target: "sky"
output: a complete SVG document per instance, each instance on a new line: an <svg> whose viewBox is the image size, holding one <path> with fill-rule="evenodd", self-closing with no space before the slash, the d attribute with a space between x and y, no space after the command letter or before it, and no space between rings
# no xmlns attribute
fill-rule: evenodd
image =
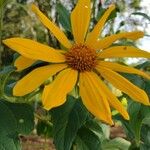
<svg viewBox="0 0 150 150"><path fill-rule="evenodd" d="M145 30L147 35L149 35L149 36L145 36L139 40L139 43L138 48L139 48L146 51L150 52L150 25L150 21L147 20L147 26ZM142 11L145 10L147 10L146 13L149 17L150 15L150 1L148 0L142 0L141 5L143 8L147 8L146 9L142 9ZM141 59L137 58L139 59L135 58L128 58L127 64L133 64L133 65L138 63L142 63L144 60L145 59Z"/></svg>

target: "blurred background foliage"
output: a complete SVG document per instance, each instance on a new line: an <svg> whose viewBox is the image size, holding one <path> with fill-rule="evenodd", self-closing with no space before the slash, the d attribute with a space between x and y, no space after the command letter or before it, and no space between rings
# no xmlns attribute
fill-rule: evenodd
<svg viewBox="0 0 150 150"><path fill-rule="evenodd" d="M73 8L77 0L0 0L0 35L0 39L4 39L12 37L24 37L37 40L37 41L51 45L56 46L58 45L57 41L54 38L41 24L32 12L30 8L30 3L35 2L43 12L57 24L63 26L66 31L70 34L70 30L66 21L65 21L62 14L65 13L64 10L60 9L61 6L57 4L62 2L63 6L69 10L73 9ZM116 33L122 31L130 31L139 29L146 32L144 33L147 34L147 28L148 20L146 15L148 8L147 9L141 5L142 1L140 0L93 0L93 16L92 20L94 25L98 21L99 17L103 14L108 5L112 3L116 3L117 7L117 11L112 14L113 19L109 21L104 29L103 36ZM12 64L13 60L13 52L8 49L3 47L1 42L0 45L0 66ZM145 12L142 14L132 14L136 12ZM129 44L134 44L129 41L125 41ZM59 15L62 15L60 18Z"/></svg>
<svg viewBox="0 0 150 150"><path fill-rule="evenodd" d="M118 94L117 90L112 88L114 92L124 104L126 106L131 117L131 121L126 121L115 111L113 111L113 119L116 120L116 125L123 127L123 136L120 137L116 136L112 137L110 126L105 125L94 119L92 117L85 109L81 102L77 101L71 96L68 97L68 101L64 105L49 112L44 111L41 107L39 100L40 91L43 87L32 93L22 98L12 97L11 92L13 86L16 80L39 65L41 65L41 62L32 66L20 73L14 72L13 63L18 54L14 54L12 50L3 46L2 41L4 39L12 37L23 37L35 40L54 47L61 47L58 42L39 21L31 10L31 3L34 2L40 9L45 14L65 31L69 38L72 38L69 15L76 3L76 0L0 0L0 69L1 73L0 78L0 82L1 86L0 91L1 98L6 99L8 101L18 103L14 105L4 101L0 101L0 111L1 109L0 118L0 123L6 122L0 126L0 143L11 143L11 147L5 147L6 150L19 150L21 146L18 143L18 134L26 135L30 134L33 129L35 129L37 134L45 138L53 137L55 145L58 150L67 150L71 149L76 150L98 150L100 146L102 150L126 150L128 149L135 150L139 149L144 150L150 150L150 111L148 107L141 105L130 100L130 98L123 94ZM115 2L117 9L110 16L106 25L104 28L103 37L112 34L124 31L140 30L145 31L145 36L149 36L148 26L150 22L150 18L147 13L149 8L142 5L142 0L93 0L93 9L92 22L90 26L90 30L94 26L110 4ZM136 67L149 73L150 67L150 61L143 59L138 59L138 61L134 61L130 59L125 58L123 59L116 59L114 60L123 63L130 64L136 66ZM122 74L135 84L143 89L150 95L150 82L138 76L126 74ZM138 41L133 43L129 40L122 40L115 44L133 45L138 46L142 45L142 42ZM6 120L4 116L9 117L11 122L16 122L11 124ZM7 126L8 130L2 134L3 127ZM11 114L12 112L15 118L11 118ZM34 126L34 117L36 118L35 127ZM30 113L28 114L21 113L24 111ZM2 135L6 138L2 141ZM72 125L74 125L74 129L72 132ZM23 124L25 120L28 124ZM56 123L61 120L61 124ZM9 138L4 135L9 134ZM65 123L69 121L70 125ZM23 115L17 116L18 113ZM24 118L22 121L19 117ZM62 138L63 142L59 143ZM28 105L19 103L27 103ZM59 117L63 114L63 118ZM73 122L77 122L76 126ZM8 111L11 112L9 115Z"/></svg>

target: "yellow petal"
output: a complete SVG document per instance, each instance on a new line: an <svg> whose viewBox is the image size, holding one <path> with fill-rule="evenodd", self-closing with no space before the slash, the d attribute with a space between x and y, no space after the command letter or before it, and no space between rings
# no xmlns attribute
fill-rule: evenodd
<svg viewBox="0 0 150 150"><path fill-rule="evenodd" d="M102 89L99 78L94 72L82 72L84 73L80 73L79 83L80 93L83 103L90 112L99 119L111 125L113 124L113 122L111 118L111 113L108 101L107 102L106 96Z"/></svg>
<svg viewBox="0 0 150 150"><path fill-rule="evenodd" d="M86 42L89 46L93 46L91 45L96 42L98 38L101 33L106 21L107 21L108 18L111 13L115 8L115 5L111 5L101 18L96 25L92 31L88 34Z"/></svg>
<svg viewBox="0 0 150 150"><path fill-rule="evenodd" d="M79 44L79 43L83 43L84 41L85 35L86 37L87 30L89 26L90 16L91 13L90 0L79 0L74 10L72 11L71 16L71 20L72 30L74 37L75 42Z"/></svg>
<svg viewBox="0 0 150 150"><path fill-rule="evenodd" d="M49 65L42 67L40 67L34 70L28 74L20 80L17 83L13 89L13 95L18 96L23 96L33 91L37 88L45 81L51 76L55 74L63 69L67 67L67 65L65 64L55 64L53 65Z"/></svg>
<svg viewBox="0 0 150 150"><path fill-rule="evenodd" d="M131 46L113 46L115 47L111 47L107 49L104 49L106 50L100 52L98 55L99 58L112 58L119 57L117 58L126 57L137 57L150 58L150 53L139 49Z"/></svg>
<svg viewBox="0 0 150 150"><path fill-rule="evenodd" d="M117 99L115 95L111 93L111 92L103 82L103 81L100 80L101 87L107 97L107 99L110 105L114 108L119 112L120 112L123 117L128 120L129 120L129 116L126 110L123 106L121 102Z"/></svg>
<svg viewBox="0 0 150 150"><path fill-rule="evenodd" d="M70 69L65 69L65 70L60 72L57 76L55 80L50 84L46 86L45 86L42 97L42 102L45 109L49 110L55 107L62 105L66 100L66 96L70 91L71 93L71 91L75 85L77 81L78 72L75 70L73 70L69 68Z"/></svg>
<svg viewBox="0 0 150 150"><path fill-rule="evenodd" d="M108 47L114 42L123 38L125 38L133 40L138 40L136 39L140 38L144 36L144 33L140 31L135 31L131 32L128 32L120 33L109 36L102 39L97 40L92 46L94 49L104 49Z"/></svg>
<svg viewBox="0 0 150 150"><path fill-rule="evenodd" d="M62 45L69 49L70 47L71 49L72 44L70 42L67 38L65 34L58 28L60 27L58 27L44 15L33 3L32 5L32 9L34 13L38 16L41 22L42 22L44 26L48 28L58 40Z"/></svg>
<svg viewBox="0 0 150 150"><path fill-rule="evenodd" d="M119 72L128 73L132 74L136 74L144 77L145 78L149 79L150 81L150 76L143 72L139 70L132 67L125 66L117 63L112 62L100 61L99 61L98 65L96 67L97 69L102 66L103 67L105 67L114 71Z"/></svg>
<svg viewBox="0 0 150 150"><path fill-rule="evenodd" d="M21 38L11 38L9 39L3 40L3 43L12 49L21 54L21 55L30 59L36 60L40 60L48 62L54 62L56 63L61 62L65 62L65 58L63 54L59 53L60 52L50 47L37 42L32 40Z"/></svg>
<svg viewBox="0 0 150 150"><path fill-rule="evenodd" d="M37 61L30 59L29 59L23 56L20 56L15 60L14 65L17 69L17 71L20 71L25 69L29 67Z"/></svg>
<svg viewBox="0 0 150 150"><path fill-rule="evenodd" d="M138 102L142 103L146 105L150 105L149 99L147 95L143 90L136 86L126 79L117 73L107 68L103 67L99 67L99 70L98 70L105 79L114 85L114 86L130 96L132 99Z"/></svg>

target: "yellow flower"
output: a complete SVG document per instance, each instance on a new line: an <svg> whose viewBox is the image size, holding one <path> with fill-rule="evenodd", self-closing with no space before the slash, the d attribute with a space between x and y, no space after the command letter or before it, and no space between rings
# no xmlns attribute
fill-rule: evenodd
<svg viewBox="0 0 150 150"><path fill-rule="evenodd" d="M19 81L17 83L13 89L13 94L16 96L23 96L33 91L51 76L58 74L57 75L54 81L50 84L45 86L42 96L42 101L44 108L48 110L61 105L66 102L66 96L74 87L77 83L79 86L79 90L83 103L90 112L99 119L107 123L112 125L113 123L111 116L110 106L116 109L125 119L129 119L128 113L119 100L111 92L102 80L102 77L114 85L114 86L130 96L134 100L146 105L150 105L147 94L142 90L116 72L122 72L140 75L148 79L150 79L148 75L143 72L136 69L111 62L105 61L105 58L126 57L141 57L150 58L150 53L131 46L114 46L110 47L112 43L122 38L127 38L133 40L135 40L143 36L143 32L138 31L121 33L105 37L106 38L99 37L102 31L104 25L111 12L115 9L115 5L111 5L101 18L92 31L87 33L89 26L91 11L91 0L79 0L75 8L71 14L71 19L72 31L74 38L74 42L69 41L64 33L51 21L34 5L32 5L32 10L36 13L40 20L54 35L61 44L68 49L68 51L58 50L31 40L22 38L12 38L4 40L3 43L22 55L16 60L15 65L19 70L21 70L28 67L38 60L48 62L51 64L37 68L24 77Z"/></svg>

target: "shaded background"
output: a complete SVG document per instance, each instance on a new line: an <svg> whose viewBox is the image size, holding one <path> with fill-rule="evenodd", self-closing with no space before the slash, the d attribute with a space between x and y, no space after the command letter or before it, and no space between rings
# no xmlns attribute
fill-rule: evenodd
<svg viewBox="0 0 150 150"><path fill-rule="evenodd" d="M43 12L57 24L58 24L59 19L58 15L56 11L56 3L62 2L62 3L69 11L73 8L77 0L4 0L4 2L1 6L0 10L1 14L0 21L0 40L12 37L24 37L37 40L39 42L55 46L57 45L57 41L44 27L38 20L31 10L30 5L32 2L36 3ZM104 29L103 36L116 33L122 31L128 31L139 30L144 31L146 36L142 39L137 41L136 43L139 47L148 51L149 50L150 30L150 21L145 14L150 15L149 7L150 9L150 2L146 0L93 0L94 4L94 8L93 10L94 14L93 18L98 18L99 13L101 6L106 9L110 3L116 3L117 7L117 13L115 14L116 18L109 22L108 22ZM0 66L8 65L12 63L14 58L13 55L14 52L7 48L4 48L0 42ZM130 60L125 63L139 63L144 60L139 59L127 59ZM136 12L143 12L140 14L132 14ZM95 24L96 22L98 20L95 20ZM0 0L2 3L3 0Z"/></svg>

